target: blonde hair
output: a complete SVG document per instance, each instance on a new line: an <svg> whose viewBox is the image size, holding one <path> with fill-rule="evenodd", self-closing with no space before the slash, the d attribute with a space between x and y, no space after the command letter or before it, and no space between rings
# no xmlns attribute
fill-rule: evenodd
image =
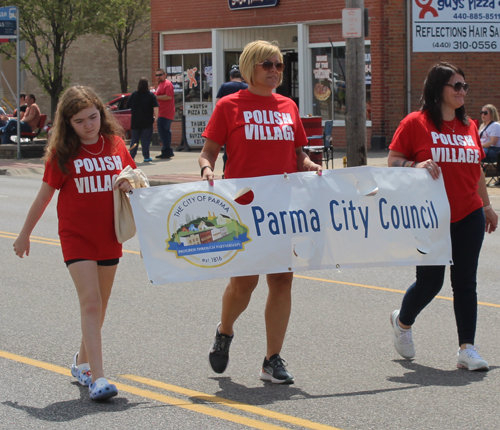
<svg viewBox="0 0 500 430"><path fill-rule="evenodd" d="M248 43L244 48L239 60L239 65L240 71L245 81L250 84L253 85L254 68L257 63L260 63L269 58L275 55L279 55L279 61L283 63L283 56L276 42L270 42L262 40L259 40ZM281 85L283 78L283 73L279 73L279 85Z"/></svg>
<svg viewBox="0 0 500 430"><path fill-rule="evenodd" d="M499 115L497 110L495 106L491 104L487 104L483 106L489 111L490 115L492 121L497 122L499 121ZM485 127L488 125L483 122L480 127L479 129L480 131Z"/></svg>
<svg viewBox="0 0 500 430"><path fill-rule="evenodd" d="M79 137L74 130L70 121L72 117L84 109L94 106L99 111L101 123L99 133L105 137L110 138L115 135L123 136L124 133L122 128L114 117L110 110L105 107L102 101L92 88L84 86L74 86L67 89L60 98L57 107L53 124L45 151L44 160L51 163L56 161L60 170L64 173L68 173L67 162L78 155L81 147L81 142ZM114 143L114 138L110 140Z"/></svg>

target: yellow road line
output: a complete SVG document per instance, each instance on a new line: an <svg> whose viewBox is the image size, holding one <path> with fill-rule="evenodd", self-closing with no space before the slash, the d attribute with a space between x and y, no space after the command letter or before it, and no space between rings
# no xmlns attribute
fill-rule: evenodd
<svg viewBox="0 0 500 430"><path fill-rule="evenodd" d="M316 430L340 430L337 428L333 427L277 412L227 399L173 385L134 375L119 375L120 377L151 386L202 400L223 405L254 414L281 421L286 423Z"/></svg>
<svg viewBox="0 0 500 430"><path fill-rule="evenodd" d="M189 401L171 397L150 391L138 388L128 385L110 381L116 385L119 390L145 398L172 405L188 410L228 421L244 425L248 427L264 430L291 430L286 428L270 424L253 419L222 411L201 405L195 404ZM37 360L32 359L0 350L0 357L8 359L25 364L36 367L66 376L71 376L70 370L66 368Z"/></svg>
<svg viewBox="0 0 500 430"><path fill-rule="evenodd" d="M314 280L322 282L339 284L352 286L383 291L405 294L407 292L404 290L392 289L390 288L373 286L369 285L339 281L325 279L299 275L294 274L294 277L303 279ZM500 308L500 305L491 303L483 302L478 302L478 305ZM453 301L453 298L449 297L441 296L435 296L435 298L446 300Z"/></svg>
<svg viewBox="0 0 500 430"><path fill-rule="evenodd" d="M339 284L359 287L364 288L397 293L403 294L407 291L403 290L393 289L384 287L380 287L362 284L348 282L342 281L337 281L326 279L306 276L294 274L294 277L304 279L313 280L322 282ZM29 238L36 238L51 241L58 243L52 243L30 239L33 242L49 244L60 244L59 240L53 239L49 239L32 236ZM3 237L13 239L17 238L18 235L13 233L3 232L0 231L0 237ZM500 304L497 304L485 302L478 302L478 305L500 308ZM437 296L434 298L446 300L453 301L453 298L444 296ZM140 255L140 251L123 250L124 253L127 253Z"/></svg>

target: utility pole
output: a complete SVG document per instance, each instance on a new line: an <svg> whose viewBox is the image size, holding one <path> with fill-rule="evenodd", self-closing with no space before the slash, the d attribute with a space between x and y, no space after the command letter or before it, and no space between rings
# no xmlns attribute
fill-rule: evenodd
<svg viewBox="0 0 500 430"><path fill-rule="evenodd" d="M364 8L364 0L346 0L346 9L343 10L343 35L346 39L346 130L347 162L348 167L367 165L366 132L366 95L365 72L365 37Z"/></svg>

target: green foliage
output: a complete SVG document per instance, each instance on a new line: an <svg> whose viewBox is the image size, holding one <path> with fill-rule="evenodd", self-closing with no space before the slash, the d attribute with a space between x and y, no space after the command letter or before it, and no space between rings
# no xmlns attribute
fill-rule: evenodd
<svg viewBox="0 0 500 430"><path fill-rule="evenodd" d="M150 0L109 0L103 3L103 9L96 24L97 32L111 38L117 51L118 57L118 68L121 90L123 93L128 92L128 45L144 37L149 34Z"/></svg>
<svg viewBox="0 0 500 430"><path fill-rule="evenodd" d="M102 8L100 0L18 0L10 1L0 0L0 7L7 6L18 6L20 14L20 39L27 42L27 52L21 59L21 65L34 76L47 94L51 96L51 115L55 112L58 98L70 80L64 73L66 54L70 46L79 36L90 33L94 30L96 20ZM16 54L15 43L0 44L0 51L9 58L15 58Z"/></svg>

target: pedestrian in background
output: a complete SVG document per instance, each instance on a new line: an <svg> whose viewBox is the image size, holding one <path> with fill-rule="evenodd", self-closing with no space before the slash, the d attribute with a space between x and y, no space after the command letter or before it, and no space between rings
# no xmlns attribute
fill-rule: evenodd
<svg viewBox="0 0 500 430"><path fill-rule="evenodd" d="M144 162L150 162L154 160L150 157L150 146L153 129L154 120L158 117L158 103L155 95L149 89L149 84L147 79L143 77L138 82L137 90L132 93L127 101L126 109L131 109L131 128L130 155L134 160L137 153L137 147L140 141L142 145L142 153L144 158Z"/></svg>
<svg viewBox="0 0 500 430"><path fill-rule="evenodd" d="M302 149L308 142L296 104L289 98L273 93L274 89L282 83L283 57L278 46L262 40L246 44L240 59L240 70L249 88L224 97L217 104L203 135L206 140L199 158L202 178L213 185L215 161L222 146L227 144L228 158L226 177L230 179L263 176L308 170L321 172L321 166L312 162ZM291 295L293 272L266 274L269 291L265 312L267 348L260 374L261 379L280 384L292 384L295 378L286 368L286 363L280 356L291 312ZM224 293L222 303L221 321L217 327L214 341L209 352L209 361L214 373L224 373L229 361L229 348L234 336L233 325L248 305L259 280L259 275L231 277ZM247 124L258 124L254 117L248 119L247 112L266 112L276 120L275 135L271 137L246 133ZM285 125L281 119L285 114L288 119Z"/></svg>
<svg viewBox="0 0 500 430"><path fill-rule="evenodd" d="M220 87L216 97L216 103L223 97L237 92L248 88L248 84L244 82L238 65L233 65L230 71L230 82L224 83ZM223 173L224 173L227 160L227 155L225 145L223 147Z"/></svg>
<svg viewBox="0 0 500 430"><path fill-rule="evenodd" d="M122 131L115 118L90 87L76 86L65 91L58 104L53 128L45 154L45 170L42 185L29 211L23 227L13 246L16 254L22 258L30 253L30 235L54 195L55 189L59 190L57 209L59 225L59 234L64 260L76 288L80 304L82 336L80 350L74 356L71 372L82 386L88 386L91 400L102 400L117 395L117 387L104 379L102 353L101 330L119 259L122 255L122 246L115 237L113 187L128 193L132 188L128 180L113 184L114 179L125 166L135 166L120 135Z"/></svg>
<svg viewBox="0 0 500 430"><path fill-rule="evenodd" d="M497 155L500 151L500 127L498 111L495 106L491 104L486 104L481 110L481 117L482 123L479 128L479 133L482 146L485 151L485 160L494 163L497 161Z"/></svg>
<svg viewBox="0 0 500 430"><path fill-rule="evenodd" d="M488 363L479 354L474 345L477 319L477 306L476 279L479 256L485 232L491 233L497 229L498 218L490 202L480 162L484 155L476 125L471 123L465 112L464 102L469 86L465 81L464 72L456 66L443 62L433 66L429 71L424 84L420 111L409 114L400 124L389 147L388 165L392 167L413 167L427 169L434 180L442 175L450 206L451 218L450 230L453 264L450 269L453 300L458 337L457 367L472 370L488 370ZM415 348L412 335L412 327L419 313L429 304L442 288L445 274L445 266L417 266L416 271L416 280L409 288L404 296L400 310L395 310L391 316L394 346L400 355L409 359L415 357ZM455 157L446 156L452 142L467 142L467 146L454 146Z"/></svg>
<svg viewBox="0 0 500 430"><path fill-rule="evenodd" d="M219 89L216 98L216 103L223 97L227 95L232 94L241 90L248 88L248 84L244 82L238 65L233 65L229 73L230 77L230 81L222 84Z"/></svg>
<svg viewBox="0 0 500 430"><path fill-rule="evenodd" d="M175 116L175 104L173 84L166 77L165 69L156 69L156 76L158 79L159 84L156 90L156 96L159 106L159 114L157 121L158 134L162 144L161 154L155 157L161 159L171 159L174 155L171 145L171 137L172 139L171 126L172 122Z"/></svg>
<svg viewBox="0 0 500 430"><path fill-rule="evenodd" d="M39 108L36 102L36 96L33 94L29 94L27 98L27 107L24 115L22 115L20 123L20 132L31 132L37 128L40 120L41 113ZM2 144L11 144L11 136L17 135L17 119L9 119L6 125L1 128L3 135L2 140Z"/></svg>

